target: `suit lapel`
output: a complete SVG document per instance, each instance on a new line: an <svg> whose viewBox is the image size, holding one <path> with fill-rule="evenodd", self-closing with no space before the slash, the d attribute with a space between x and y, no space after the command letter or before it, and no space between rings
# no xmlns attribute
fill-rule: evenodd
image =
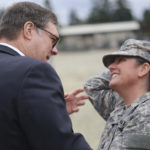
<svg viewBox="0 0 150 150"><path fill-rule="evenodd" d="M6 46L2 45L0 45L0 53L5 53L16 56L20 56L21 55L12 49Z"/></svg>

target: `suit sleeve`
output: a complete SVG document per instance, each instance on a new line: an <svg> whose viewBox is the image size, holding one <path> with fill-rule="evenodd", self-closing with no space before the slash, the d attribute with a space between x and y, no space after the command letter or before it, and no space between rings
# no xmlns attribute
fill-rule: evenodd
<svg viewBox="0 0 150 150"><path fill-rule="evenodd" d="M66 105L65 105L63 89L59 78L57 74L52 67L48 64L44 63L39 63L41 64L36 65L29 70L28 73L24 79L17 103L18 113L20 124L23 131L25 135L33 150L91 150L91 149L81 134L75 134L72 129L71 121L66 110Z"/></svg>

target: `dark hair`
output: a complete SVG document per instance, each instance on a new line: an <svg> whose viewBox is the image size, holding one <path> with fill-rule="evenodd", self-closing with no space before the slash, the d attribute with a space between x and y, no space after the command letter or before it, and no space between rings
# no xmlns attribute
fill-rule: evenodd
<svg viewBox="0 0 150 150"><path fill-rule="evenodd" d="M58 24L56 15L49 9L42 7L39 5L35 3L29 2L20 2L13 5L7 9L6 10L2 17L0 21L0 38L4 37L10 40L11 40L15 39L18 35L18 34L23 27L26 22L29 21L33 22L37 27L42 28L46 27L49 21L57 25Z"/></svg>
<svg viewBox="0 0 150 150"><path fill-rule="evenodd" d="M146 63L150 64L150 62L140 57L135 57L137 64L138 65L140 65Z"/></svg>
<svg viewBox="0 0 150 150"><path fill-rule="evenodd" d="M146 63L150 64L150 62L140 57L135 57L137 65L140 65ZM148 89L150 92L150 71L149 74L149 85Z"/></svg>

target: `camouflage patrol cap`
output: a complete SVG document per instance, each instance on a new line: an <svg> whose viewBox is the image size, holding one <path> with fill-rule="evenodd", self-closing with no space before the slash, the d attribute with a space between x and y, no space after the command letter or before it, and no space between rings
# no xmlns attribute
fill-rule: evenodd
<svg viewBox="0 0 150 150"><path fill-rule="evenodd" d="M127 40L126 40L121 47L120 50L117 51L110 54L104 55L103 58L103 62L106 67L107 67L112 63L113 63L114 60L116 56L134 56L142 58L148 61L149 63L150 61L150 42L146 41L131 39Z"/></svg>

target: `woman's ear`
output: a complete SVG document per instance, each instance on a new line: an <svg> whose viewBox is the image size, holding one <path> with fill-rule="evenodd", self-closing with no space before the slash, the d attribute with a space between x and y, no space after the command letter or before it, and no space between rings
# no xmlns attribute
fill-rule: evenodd
<svg viewBox="0 0 150 150"><path fill-rule="evenodd" d="M33 30L35 30L35 26L34 23L30 22L32 21L28 21L24 24L23 33L23 34L26 39L30 40L32 37Z"/></svg>
<svg viewBox="0 0 150 150"><path fill-rule="evenodd" d="M150 65L147 63L145 63L141 65L140 66L138 73L138 76L141 77L142 77L148 74L150 70Z"/></svg>

